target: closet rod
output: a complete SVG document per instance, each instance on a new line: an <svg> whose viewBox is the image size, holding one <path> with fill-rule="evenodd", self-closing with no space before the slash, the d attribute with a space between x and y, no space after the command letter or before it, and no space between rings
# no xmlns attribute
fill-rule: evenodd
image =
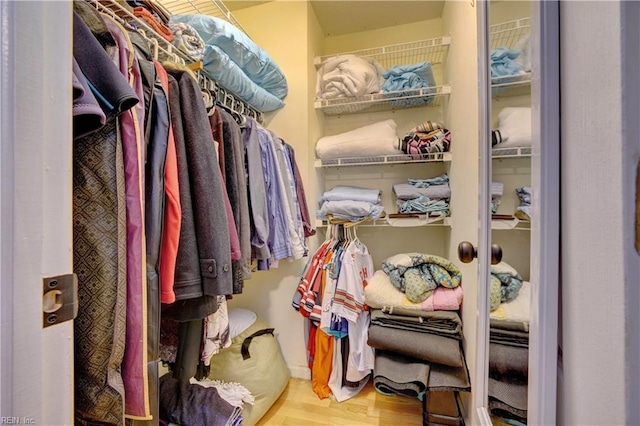
<svg viewBox="0 0 640 426"><path fill-rule="evenodd" d="M115 0L85 0L91 5L100 12L107 13L116 19L127 27L139 32L142 36L150 42L154 50L154 58L159 59L157 54L161 53L164 55L163 59L168 60L188 66L199 62L174 46L167 40L161 36L151 27L142 20L134 15ZM213 83L212 86L216 88L216 103L232 110L239 114L250 117L263 124L264 122L262 113L241 99L207 75L201 70L197 70L197 74L201 75L209 81ZM210 90L208 86L203 89ZM198 78L200 84L202 79Z"/></svg>

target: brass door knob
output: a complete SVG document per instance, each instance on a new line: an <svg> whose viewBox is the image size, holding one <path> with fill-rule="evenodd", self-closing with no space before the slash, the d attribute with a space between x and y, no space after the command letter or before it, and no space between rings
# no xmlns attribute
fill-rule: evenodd
<svg viewBox="0 0 640 426"><path fill-rule="evenodd" d="M473 259L477 258L477 248L471 243L467 241L462 241L464 242L459 243L458 250L458 257L461 262L466 263L470 263ZM491 264L494 265L500 263L502 259L502 250L500 246L496 244L491 244Z"/></svg>

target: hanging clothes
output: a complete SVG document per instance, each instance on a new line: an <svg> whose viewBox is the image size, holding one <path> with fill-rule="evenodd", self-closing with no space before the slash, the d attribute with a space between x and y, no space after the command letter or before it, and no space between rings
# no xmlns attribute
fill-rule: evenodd
<svg viewBox="0 0 640 426"><path fill-rule="evenodd" d="M315 393L321 398L325 398L332 394L340 401L353 397L365 385L372 373L374 365L374 351L367 345L367 334L370 321L370 313L364 301L364 288L374 271L372 258L367 248L355 235L346 235L342 225L332 225L340 228L328 230L326 239L306 265L303 275L293 297L292 306L308 320L307 352L309 356L308 360L312 373L312 386Z"/></svg>

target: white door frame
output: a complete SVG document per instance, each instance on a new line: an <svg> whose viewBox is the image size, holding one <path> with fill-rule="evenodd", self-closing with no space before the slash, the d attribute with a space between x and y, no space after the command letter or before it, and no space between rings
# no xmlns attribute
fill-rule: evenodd
<svg viewBox="0 0 640 426"><path fill-rule="evenodd" d="M0 234L1 238L0 277L0 312L2 323L0 334L0 416L14 418L3 421L24 424L73 425L73 323L69 321L42 329L42 278L72 273L72 141L71 118L72 2L24 2L2 1L0 5L0 187Z"/></svg>
<svg viewBox="0 0 640 426"><path fill-rule="evenodd" d="M548 425L556 423L557 366L558 358L558 318L560 218L559 201L560 165L559 32L559 5L557 0L532 1L532 36L530 40L532 57L532 151L531 166L533 194L532 199L533 219L531 229L531 271L532 293L529 341L528 400L528 423L535 425ZM480 208L480 222L478 252L479 271L477 343L488 342L482 347L478 346L473 402L482 425L491 425L488 409L488 376L489 296L488 291L490 256L490 217L486 212L490 203L486 202L486 208ZM480 150L480 193L483 198L488 194L491 171L491 111L490 107L491 95L488 71L488 1L478 1L479 54Z"/></svg>

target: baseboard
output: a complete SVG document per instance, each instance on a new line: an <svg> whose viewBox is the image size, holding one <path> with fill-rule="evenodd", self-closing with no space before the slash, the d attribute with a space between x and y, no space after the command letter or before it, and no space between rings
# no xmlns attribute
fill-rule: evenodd
<svg viewBox="0 0 640 426"><path fill-rule="evenodd" d="M299 378L309 380L311 379L311 373L309 368L308 367L300 366L289 366L289 369L293 378Z"/></svg>

